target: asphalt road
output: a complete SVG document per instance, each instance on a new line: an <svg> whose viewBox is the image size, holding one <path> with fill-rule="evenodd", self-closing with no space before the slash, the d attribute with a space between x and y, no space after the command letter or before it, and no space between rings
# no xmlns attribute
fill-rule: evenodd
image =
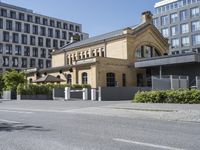
<svg viewBox="0 0 200 150"><path fill-rule="evenodd" d="M0 150L158 150L200 150L200 123L167 121L155 119L126 116L120 117L121 110L114 112L113 115L106 115L104 111L100 112L100 108L122 103L130 103L128 102L85 102L81 101L71 102L29 101L24 101L18 102L15 101L11 102L4 102L0 103ZM98 114L94 112L86 113L76 113L76 111L89 109L94 108L98 109Z"/></svg>

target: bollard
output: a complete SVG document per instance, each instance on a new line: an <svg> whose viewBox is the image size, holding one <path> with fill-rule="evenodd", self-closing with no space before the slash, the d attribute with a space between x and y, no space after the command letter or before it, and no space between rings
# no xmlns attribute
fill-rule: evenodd
<svg viewBox="0 0 200 150"><path fill-rule="evenodd" d="M98 95L98 101L102 101L101 92L102 91L100 86L99 88L98 86L98 91L99 95L98 93L99 97Z"/></svg>
<svg viewBox="0 0 200 150"><path fill-rule="evenodd" d="M91 100L94 101L96 100L96 89L91 89Z"/></svg>
<svg viewBox="0 0 200 150"><path fill-rule="evenodd" d="M70 100L70 87L65 87L65 100Z"/></svg>
<svg viewBox="0 0 200 150"><path fill-rule="evenodd" d="M83 100L88 100L88 89L87 88L83 88Z"/></svg>

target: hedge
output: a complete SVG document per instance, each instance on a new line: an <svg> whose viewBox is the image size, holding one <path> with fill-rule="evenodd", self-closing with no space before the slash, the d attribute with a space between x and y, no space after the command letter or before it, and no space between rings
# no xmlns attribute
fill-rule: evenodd
<svg viewBox="0 0 200 150"><path fill-rule="evenodd" d="M17 94L20 95L51 95L52 93L52 89L56 88L57 89L64 89L65 87L78 88L88 88L92 86L88 85L81 85L75 84L75 85L59 84L46 84L42 85L32 84L27 85L21 84L19 84L17 88Z"/></svg>
<svg viewBox="0 0 200 150"><path fill-rule="evenodd" d="M191 90L170 90L162 91L164 90L158 91L152 91L140 92L136 93L136 94L133 101L135 103L170 103L187 104L200 104L200 90L193 89Z"/></svg>

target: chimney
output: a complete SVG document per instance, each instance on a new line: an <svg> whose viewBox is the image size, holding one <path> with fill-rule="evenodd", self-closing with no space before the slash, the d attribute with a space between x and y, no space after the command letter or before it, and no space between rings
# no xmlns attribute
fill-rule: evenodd
<svg viewBox="0 0 200 150"><path fill-rule="evenodd" d="M153 13L152 15L151 11L146 11L142 13L142 23L153 23L153 18L152 20L153 16Z"/></svg>

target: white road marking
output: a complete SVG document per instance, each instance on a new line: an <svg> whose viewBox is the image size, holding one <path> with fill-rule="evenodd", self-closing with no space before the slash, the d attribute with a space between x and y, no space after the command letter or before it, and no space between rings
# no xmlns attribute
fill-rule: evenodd
<svg viewBox="0 0 200 150"><path fill-rule="evenodd" d="M26 114L30 114L34 112L21 111L7 110L0 110L0 112L6 112L15 113Z"/></svg>
<svg viewBox="0 0 200 150"><path fill-rule="evenodd" d="M116 138L112 139L115 141L127 143L139 145L149 147L157 148L169 150L185 150L187 149L183 149L172 147L160 145L148 143L139 142L135 141L128 140Z"/></svg>
<svg viewBox="0 0 200 150"><path fill-rule="evenodd" d="M8 120L0 119L0 122L12 123L16 124L20 124L20 122Z"/></svg>

